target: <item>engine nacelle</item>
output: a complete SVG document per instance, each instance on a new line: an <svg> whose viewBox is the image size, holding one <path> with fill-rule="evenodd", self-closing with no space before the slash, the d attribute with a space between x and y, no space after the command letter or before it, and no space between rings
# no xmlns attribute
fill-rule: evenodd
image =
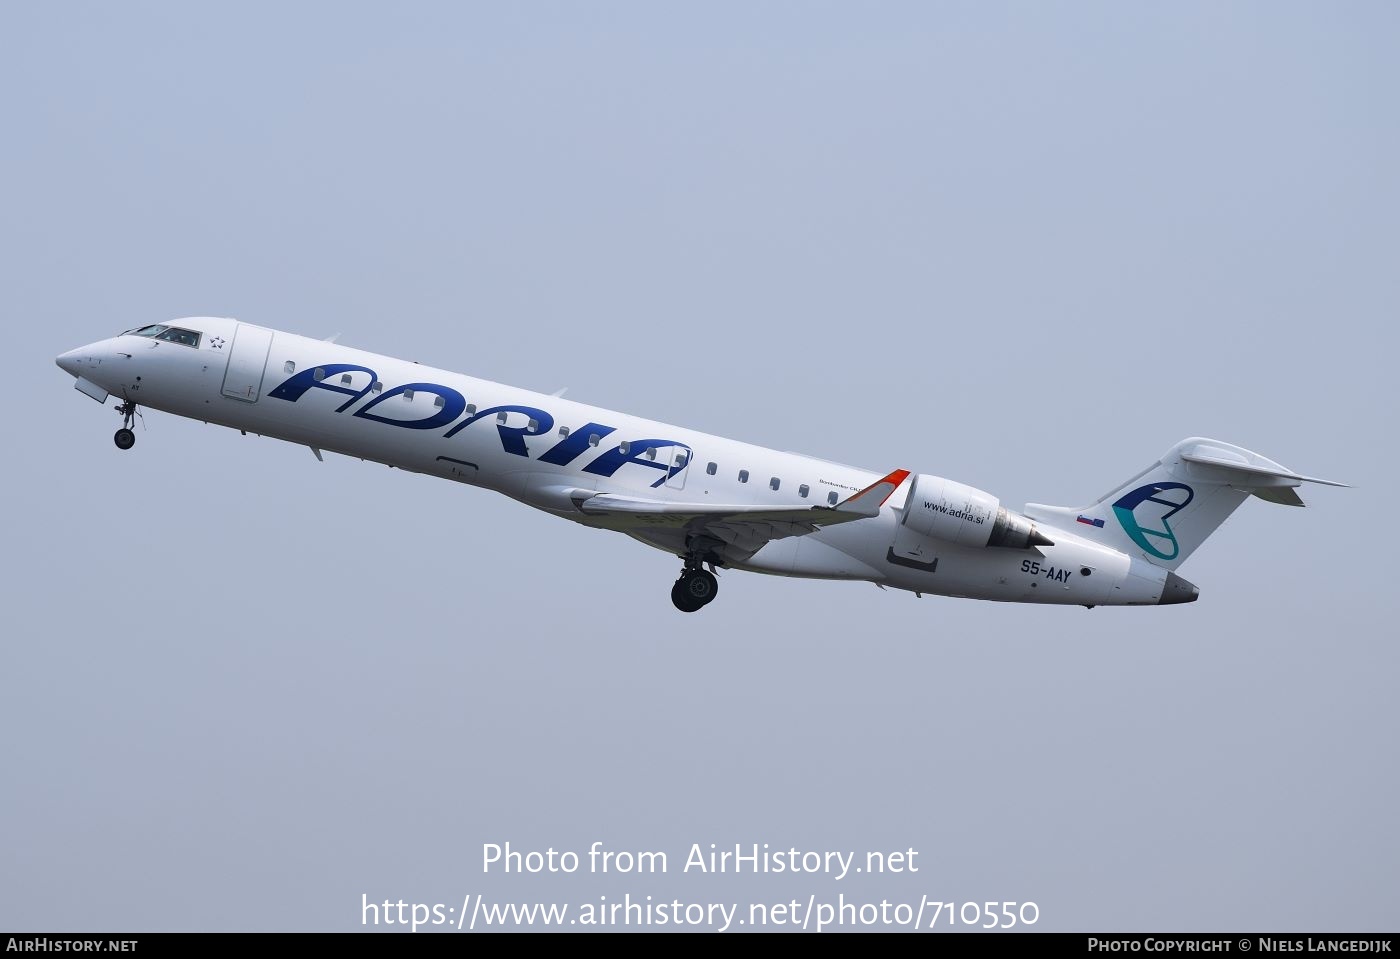
<svg viewBox="0 0 1400 959"><path fill-rule="evenodd" d="M1023 549L1054 544L1036 529L1032 521L1001 506L997 498L981 490L938 476L920 474L915 477L905 503L902 524L914 532L963 546Z"/></svg>

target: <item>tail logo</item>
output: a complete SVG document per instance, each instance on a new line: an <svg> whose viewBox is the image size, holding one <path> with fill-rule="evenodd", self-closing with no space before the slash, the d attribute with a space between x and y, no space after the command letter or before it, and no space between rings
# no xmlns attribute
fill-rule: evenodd
<svg viewBox="0 0 1400 959"><path fill-rule="evenodd" d="M1194 499L1194 490L1185 484L1165 482L1140 487L1124 495L1113 504L1113 511L1128 536L1149 554L1163 560L1174 560L1179 553L1179 544L1168 520L1187 506ZM1144 509L1144 517L1137 516L1138 509L1146 504L1154 504Z"/></svg>

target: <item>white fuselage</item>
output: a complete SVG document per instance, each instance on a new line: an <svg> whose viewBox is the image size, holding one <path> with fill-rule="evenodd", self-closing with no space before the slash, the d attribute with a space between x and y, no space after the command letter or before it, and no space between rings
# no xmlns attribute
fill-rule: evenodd
<svg viewBox="0 0 1400 959"><path fill-rule="evenodd" d="M686 554L686 531L589 516L578 508L576 490L588 490L664 501L770 507L833 505L880 479L884 474L723 438L327 342L219 318L181 320L201 333L197 347L125 333L60 356L58 364L85 384L145 407L490 489L575 522L618 530L677 556ZM866 581L915 592L1006 601L1087 605L1152 605L1162 596L1166 571L1060 527L1044 529L1053 544L1021 549L964 546L925 537L909 551L901 520L909 485L904 483L874 516L784 538L727 544L717 554L724 566L780 575Z"/></svg>

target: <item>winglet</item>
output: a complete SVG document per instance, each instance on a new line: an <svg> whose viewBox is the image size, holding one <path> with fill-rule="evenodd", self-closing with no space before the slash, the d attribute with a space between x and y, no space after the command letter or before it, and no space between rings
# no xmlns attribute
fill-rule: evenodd
<svg viewBox="0 0 1400 959"><path fill-rule="evenodd" d="M909 471L900 469L892 472L877 482L842 501L835 509L840 512L851 512L866 516L876 516L884 503L909 476Z"/></svg>

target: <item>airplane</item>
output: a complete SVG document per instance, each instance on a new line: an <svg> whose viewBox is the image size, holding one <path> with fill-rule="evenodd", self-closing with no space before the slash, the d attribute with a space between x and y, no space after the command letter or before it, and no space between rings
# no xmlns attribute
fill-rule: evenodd
<svg viewBox="0 0 1400 959"><path fill-rule="evenodd" d="M882 473L727 439L315 339L225 318L193 317L136 328L56 357L79 391L104 405L113 396L123 423L113 440L121 451L134 447L133 421L142 406L308 447L319 461L324 450L485 488L582 525L620 532L683 560L670 596L677 610L693 613L715 600L721 568L814 579L865 581L915 593L1011 602L1095 606L1173 605L1197 601L1199 590L1175 570L1250 495L1269 502L1302 507L1300 484L1347 485L1305 476L1239 446L1197 436L1180 441L1144 470L1089 505L1075 508L1030 504L1016 512L989 493L940 476L898 469Z"/></svg>

